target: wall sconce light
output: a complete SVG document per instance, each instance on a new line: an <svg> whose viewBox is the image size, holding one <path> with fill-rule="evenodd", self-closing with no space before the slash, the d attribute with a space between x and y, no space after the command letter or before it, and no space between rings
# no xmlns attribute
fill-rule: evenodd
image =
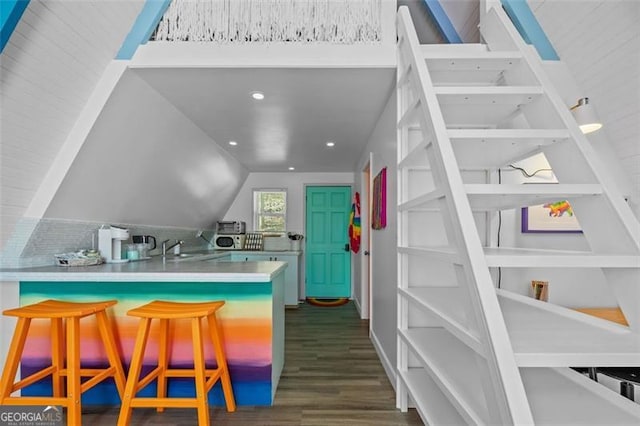
<svg viewBox="0 0 640 426"><path fill-rule="evenodd" d="M598 119L594 110L587 97L578 99L578 103L570 108L572 113L582 132L586 134L599 130L603 125Z"/></svg>

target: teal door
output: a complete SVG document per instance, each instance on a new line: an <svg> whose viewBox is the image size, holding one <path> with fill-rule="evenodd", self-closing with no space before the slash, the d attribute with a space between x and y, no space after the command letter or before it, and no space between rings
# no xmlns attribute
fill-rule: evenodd
<svg viewBox="0 0 640 426"><path fill-rule="evenodd" d="M320 298L351 297L351 262L350 251L344 247L348 245L348 225L351 203L351 188L340 186L307 186L306 191L306 286L306 296Z"/></svg>

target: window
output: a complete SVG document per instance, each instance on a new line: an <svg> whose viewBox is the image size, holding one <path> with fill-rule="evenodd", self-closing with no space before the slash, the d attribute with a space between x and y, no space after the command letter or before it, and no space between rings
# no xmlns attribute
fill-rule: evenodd
<svg viewBox="0 0 640 426"><path fill-rule="evenodd" d="M254 189L253 193L254 231L263 231L284 232L286 229L286 190L282 189Z"/></svg>

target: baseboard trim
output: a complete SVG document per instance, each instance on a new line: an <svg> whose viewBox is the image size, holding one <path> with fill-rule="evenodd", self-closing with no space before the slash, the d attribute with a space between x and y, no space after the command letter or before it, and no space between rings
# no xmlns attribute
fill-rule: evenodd
<svg viewBox="0 0 640 426"><path fill-rule="evenodd" d="M382 349L382 346L379 341L374 332L371 328L370 334L370 338L386 373L391 384L395 392L396 390L396 382L397 378L396 369L391 363L386 355Z"/></svg>
<svg viewBox="0 0 640 426"><path fill-rule="evenodd" d="M363 319L362 314L361 306L357 298L353 297L355 298L352 298L353 301L357 311L360 318Z"/></svg>

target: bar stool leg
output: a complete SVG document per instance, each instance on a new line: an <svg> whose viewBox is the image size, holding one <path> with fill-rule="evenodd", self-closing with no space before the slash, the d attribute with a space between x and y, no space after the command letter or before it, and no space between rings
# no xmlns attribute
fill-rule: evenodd
<svg viewBox="0 0 640 426"><path fill-rule="evenodd" d="M143 359L150 327L151 319L147 318L143 318L140 323L135 342L134 350L132 356L122 404L117 423L118 426L125 426L129 425L132 413L131 401L135 397L142 366Z"/></svg>
<svg viewBox="0 0 640 426"><path fill-rule="evenodd" d="M31 320L30 318L18 318L16 328L14 332L7 356L1 380L0 381L0 405L4 403L4 398L10 397L20 360L26 340Z"/></svg>
<svg viewBox="0 0 640 426"><path fill-rule="evenodd" d="M51 318L51 353L52 365L54 368L52 375L52 395L55 397L60 397L64 396L64 376L59 373L64 369L64 354L65 342L63 332L63 322L62 318Z"/></svg>
<svg viewBox="0 0 640 426"><path fill-rule="evenodd" d="M105 311L100 311L96 313L98 327L105 349L110 366L114 371L114 380L121 400L123 400L126 383L124 371L116 346L112 328Z"/></svg>
<svg viewBox="0 0 640 426"><path fill-rule="evenodd" d="M207 395L205 369L203 342L201 322L201 318L192 318L192 330L195 382L198 419L198 424L201 426L209 426L209 408Z"/></svg>
<svg viewBox="0 0 640 426"><path fill-rule="evenodd" d="M236 408L228 367L222 344L222 336L218 324L215 312L207 317L210 332L215 352L217 365L221 372L220 375L220 379L225 400L226 407L228 412L234 412Z"/></svg>
<svg viewBox="0 0 640 426"><path fill-rule="evenodd" d="M158 346L158 360L159 374L157 378L157 398L165 398L167 390L167 381L166 372L168 368L168 354L169 340L168 336L169 328L169 320L165 319L159 319L159 328L160 330ZM165 407L156 407L156 412L164 412Z"/></svg>
<svg viewBox="0 0 640 426"><path fill-rule="evenodd" d="M80 365L80 322L78 317L68 318L66 322L67 334L67 399L68 403L67 408L67 426L81 426L81 388Z"/></svg>

